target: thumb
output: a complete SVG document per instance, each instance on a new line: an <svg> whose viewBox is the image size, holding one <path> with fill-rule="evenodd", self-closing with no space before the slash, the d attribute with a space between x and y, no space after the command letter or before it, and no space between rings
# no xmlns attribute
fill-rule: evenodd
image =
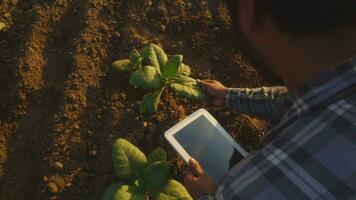
<svg viewBox="0 0 356 200"><path fill-rule="evenodd" d="M189 168L193 173L194 175L198 177L204 175L204 171L199 163L199 162L192 158L189 161Z"/></svg>

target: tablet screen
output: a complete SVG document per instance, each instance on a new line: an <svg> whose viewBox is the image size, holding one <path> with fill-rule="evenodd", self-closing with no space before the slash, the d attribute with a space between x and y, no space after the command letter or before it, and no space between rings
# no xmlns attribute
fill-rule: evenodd
<svg viewBox="0 0 356 200"><path fill-rule="evenodd" d="M217 184L228 172L233 166L243 159L243 154L242 156L233 145L206 117L202 115L190 123L179 131L173 136L180 144L190 156L199 161L202 166L208 175L210 175Z"/></svg>

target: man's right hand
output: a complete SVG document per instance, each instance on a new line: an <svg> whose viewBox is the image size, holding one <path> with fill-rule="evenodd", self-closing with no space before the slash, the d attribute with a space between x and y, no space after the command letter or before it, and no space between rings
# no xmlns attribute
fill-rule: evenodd
<svg viewBox="0 0 356 200"><path fill-rule="evenodd" d="M211 104L215 106L220 107L224 106L225 102L225 96L228 90L229 89L219 82L215 80L197 80L198 84L199 84L204 88L208 95L212 97L213 98L211 102Z"/></svg>

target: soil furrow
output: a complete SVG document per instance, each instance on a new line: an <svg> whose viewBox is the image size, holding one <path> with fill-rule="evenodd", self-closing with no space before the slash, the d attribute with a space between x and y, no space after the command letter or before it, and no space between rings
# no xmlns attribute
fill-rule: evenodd
<svg viewBox="0 0 356 200"><path fill-rule="evenodd" d="M16 129L14 134L8 140L7 148L12 150L9 155L5 164L6 170L2 183L7 184L1 187L3 191L7 191L7 188L15 188L16 191L22 191L15 193L8 193L3 198L20 199L30 198L31 195L37 195L39 191L40 186L31 184L31 182L40 182L42 173L39 167L41 160L40 156L47 147L47 142L46 138L51 134L51 119L53 114L57 107L56 103L59 93L54 91L60 91L66 76L66 72L70 69L66 66L71 59L74 46L73 39L76 34L75 30L67 30L63 29L63 25L70 24L74 24L72 19L81 19L80 15L76 15L77 5L73 4L63 4L63 2L58 4L54 3L52 7L46 5L36 8L37 17L32 29L29 39L26 43L26 50L23 57L19 58L19 70L18 74L20 82L19 92L23 95L26 102L22 109L23 116L16 121ZM68 43L62 39L67 37L70 39ZM31 146L37 146L37 148L31 148ZM60 76L59 80L56 76Z"/></svg>
<svg viewBox="0 0 356 200"><path fill-rule="evenodd" d="M107 51L110 47L111 38L110 34L113 30L108 26L110 17L106 12L104 5L108 3L105 1L93 0L88 2L81 8L86 11L83 17L85 25L77 39L77 43L75 51L74 68L68 77L63 88L64 94L60 107L60 112L55 114L54 125L53 129L55 133L49 145L49 150L44 158L49 161L44 167L49 168L54 167L56 162L60 162L64 165L65 171L57 170L51 170L46 175L50 183L54 183L58 186L59 192L58 197L65 199L69 199L74 198L72 193L81 193L81 198L88 197L84 199L98 198L88 194L91 193L98 195L98 191L93 188L85 187L80 187L86 182L81 182L80 180L76 180L78 176L87 178L93 177L87 169L88 149L90 141L88 141L85 125L81 123L81 118L88 106L89 98L94 98L86 93L90 90L94 90L100 87L100 82L102 77L109 67L108 64L108 55ZM71 184L76 184L75 190L71 189ZM70 161L78 160L74 163ZM67 184L63 185L63 183L71 183Z"/></svg>

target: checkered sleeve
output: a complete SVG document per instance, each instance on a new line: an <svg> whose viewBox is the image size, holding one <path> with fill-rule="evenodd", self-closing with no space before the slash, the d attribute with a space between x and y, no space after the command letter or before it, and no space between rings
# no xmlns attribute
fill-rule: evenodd
<svg viewBox="0 0 356 200"><path fill-rule="evenodd" d="M283 87L279 87L264 87L251 89L249 88L229 88L227 93L225 97L225 105L229 108L235 109L247 114L263 118L268 118L272 116L286 97L287 95L287 88Z"/></svg>

